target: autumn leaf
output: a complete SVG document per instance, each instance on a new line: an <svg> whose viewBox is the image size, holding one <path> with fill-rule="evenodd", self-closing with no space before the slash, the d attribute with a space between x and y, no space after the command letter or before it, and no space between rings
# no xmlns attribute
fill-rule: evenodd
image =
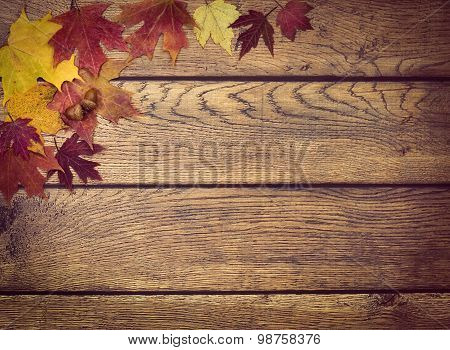
<svg viewBox="0 0 450 350"><path fill-rule="evenodd" d="M195 22L187 11L187 2L176 0L145 0L135 4L125 4L120 6L122 11L117 20L128 28L138 24L143 21L144 25L126 40L131 44L131 57L136 58L145 55L152 59L156 45L161 35L164 35L163 49L169 52L174 64L181 49L188 47L188 41L182 26L189 25L195 26Z"/></svg>
<svg viewBox="0 0 450 350"><path fill-rule="evenodd" d="M41 174L39 169L45 172L53 170L62 170L54 156L53 148L49 147L45 147L45 156L31 152L28 160L23 159L21 156L16 155L13 149L9 149L5 152L0 153L0 167L2 170L0 173L0 191L3 195L6 201L10 202L14 195L19 190L19 185L23 186L28 196L39 196L45 199L44 189L44 185L46 181L46 177Z"/></svg>
<svg viewBox="0 0 450 350"><path fill-rule="evenodd" d="M117 123L120 118L128 118L137 115L138 113L132 104L131 98L132 94L118 87L111 85L109 80L118 76L120 72L127 65L124 63L107 61L101 70L100 77L93 76L90 72L84 69L80 70L80 75L83 80L76 80L71 83L65 83L62 90L55 95L53 102L49 104L49 108L56 110L65 115L69 108L82 103L87 92L93 90L97 92L94 111L107 120ZM85 111L86 116L91 111Z"/></svg>
<svg viewBox="0 0 450 350"><path fill-rule="evenodd" d="M13 95L6 105L9 115L14 119L30 119L30 125L37 129L41 142L32 144L29 149L31 151L44 154L43 143L43 139L41 133L54 134L61 130L64 126L59 113L48 108L47 105L52 101L57 89L47 83L39 83L25 93L18 93ZM8 117L6 120L10 120Z"/></svg>
<svg viewBox="0 0 450 350"><path fill-rule="evenodd" d="M305 15L314 8L305 2L297 0L291 0L284 6L282 10L278 13L276 22L280 28L283 35L294 42L297 30L304 30L302 31L313 29L310 23L310 19Z"/></svg>
<svg viewBox="0 0 450 350"><path fill-rule="evenodd" d="M98 123L97 118L95 111L91 111L85 118L81 120L72 120L64 116L63 117L64 122L76 132L79 135L80 139L88 143L88 145L93 149L93 135Z"/></svg>
<svg viewBox="0 0 450 350"><path fill-rule="evenodd" d="M113 85L109 81L110 77L118 76L117 66L114 66L116 62L111 62L110 66L108 61L102 68L100 76L97 78L92 75L87 71L81 70L80 74L84 82L79 82L83 94L92 89L98 90L98 97L97 106L95 110L102 117L112 122L117 123L120 118L129 118L139 114L132 104L132 93ZM124 68L121 66L118 71Z"/></svg>
<svg viewBox="0 0 450 350"><path fill-rule="evenodd" d="M48 105L49 108L58 112L65 124L72 128L80 137L80 138L88 143L93 148L93 135L97 125L97 116L95 111L93 110L89 112L79 120L71 119L65 115L66 111L75 106L81 106L80 104L83 99L83 82L79 81L76 81L72 83L67 82L63 84L62 91L57 93L54 97L53 101ZM84 90L87 90L86 86Z"/></svg>
<svg viewBox="0 0 450 350"><path fill-rule="evenodd" d="M261 37L263 38L265 44L273 56L274 54L274 37L273 39L274 31L273 26L268 22L267 18L268 14L266 15L260 12L252 10L249 10L249 15L241 15L231 26L231 28L236 28L250 26L250 28L240 34L237 40L241 44L240 59L253 48L256 48Z"/></svg>
<svg viewBox="0 0 450 350"><path fill-rule="evenodd" d="M93 75L98 76L101 66L105 63L107 59L100 44L102 44L109 50L117 49L123 51L128 51L128 47L122 37L124 27L116 23L110 21L104 18L103 14L110 5L98 3L79 8L75 7L63 14L52 19L52 21L63 26L53 37L49 42L54 48L54 53L55 65L70 58L77 49L77 64L79 68L84 68L90 71Z"/></svg>
<svg viewBox="0 0 450 350"><path fill-rule="evenodd" d="M77 68L74 64L74 55L67 61L63 61L55 67L53 63L53 49L48 43L49 39L62 27L50 21L51 15L46 16L40 20L30 21L23 10L20 18L11 26L8 41L8 46L0 47L0 75L2 79L4 94L3 106L15 93L22 93L28 90L34 86L39 77L54 85L59 89L64 81L71 81L75 78L79 78Z"/></svg>
<svg viewBox="0 0 450 350"><path fill-rule="evenodd" d="M91 156L102 151L104 149L100 145L94 144L93 150L85 141L79 141L79 136L75 133L71 138L67 139L57 153L56 158L62 169L58 171L53 170L48 173L48 177L51 177L57 171L60 184L71 190L73 189L73 176L72 169L84 183L87 183L88 179L97 180L101 181L103 179L95 168L101 164L81 158L81 156Z"/></svg>
<svg viewBox="0 0 450 350"><path fill-rule="evenodd" d="M139 114L133 106L131 98L131 93L118 87L111 85L109 80L117 77L122 69L126 66L126 63L115 61L107 61L103 66L99 77L95 77L88 71L83 69L79 71L84 81L78 80L70 83L66 82L63 86L61 91L55 94L54 99L48 106L50 108L61 113L63 119L66 124L73 128L75 132L79 134L80 138L85 141L92 147L93 145L93 134L97 125L97 114L110 121L117 123L120 118L129 118ZM90 100L86 101L86 94L95 91L95 101ZM82 105L89 101L95 104L88 109ZM78 117L72 116L69 112L74 110L74 114L81 113Z"/></svg>
<svg viewBox="0 0 450 350"><path fill-rule="evenodd" d="M31 147L32 143L40 143L41 141L36 129L28 124L32 121L29 119L19 119L8 122L4 122L0 124L0 153L4 153L11 149L16 156L21 156L24 160L28 160L30 157L29 147Z"/></svg>
<svg viewBox="0 0 450 350"><path fill-rule="evenodd" d="M25 93L16 94L10 99L6 105L8 112L14 119L19 118L30 118L31 120L30 125L47 134L55 134L64 127L58 113L48 108L47 105L52 101L57 89L46 83L39 83Z"/></svg>
<svg viewBox="0 0 450 350"><path fill-rule="evenodd" d="M230 55L232 54L231 43L234 36L233 30L229 26L237 20L240 15L235 6L227 3L223 0L216 0L201 6L195 11L193 16L198 26L194 28L197 39L203 49L211 36L215 44L219 45L227 51Z"/></svg>

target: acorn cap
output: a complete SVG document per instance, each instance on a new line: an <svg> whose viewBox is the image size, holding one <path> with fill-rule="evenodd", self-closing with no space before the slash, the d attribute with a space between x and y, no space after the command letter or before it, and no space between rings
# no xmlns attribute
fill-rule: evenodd
<svg viewBox="0 0 450 350"><path fill-rule="evenodd" d="M95 88L91 88L91 89L87 91L84 97L84 100L88 100L94 102L96 105L98 101L98 93L96 89Z"/></svg>

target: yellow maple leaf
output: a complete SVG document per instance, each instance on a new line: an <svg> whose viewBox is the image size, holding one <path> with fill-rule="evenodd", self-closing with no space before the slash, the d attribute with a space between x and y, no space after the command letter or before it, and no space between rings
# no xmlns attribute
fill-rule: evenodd
<svg viewBox="0 0 450 350"><path fill-rule="evenodd" d="M9 115L6 119L6 121L11 121L11 117L14 119L31 119L29 125L35 127L43 143L42 133L55 134L64 127L64 125L59 112L50 109L46 106L52 101L57 89L51 85L46 83L37 84L32 88L24 93L17 93L12 96L6 105L7 110ZM43 144L36 143L33 143L29 150L38 153L44 154Z"/></svg>
<svg viewBox="0 0 450 350"><path fill-rule="evenodd" d="M234 36L233 30L229 26L239 18L240 14L236 9L236 6L227 3L223 0L217 0L198 7L193 16L198 26L194 28L197 39L201 46L204 48L210 37L212 38L215 43L225 49L230 55L232 54L231 43Z"/></svg>
<svg viewBox="0 0 450 350"><path fill-rule="evenodd" d="M76 78L80 78L78 74L78 69L74 64L75 55L73 55L70 60L62 62L55 67L53 58L54 50L48 43L51 38L61 27L60 25L50 21L51 15L49 14L41 19L34 21L30 21L23 10L21 15L17 21L11 25L10 32L8 39L8 45L0 48L0 75L2 78L4 93L4 98L3 105L5 105L12 95L27 91L35 85L38 78L41 78L54 85L59 89L64 81L71 81Z"/></svg>

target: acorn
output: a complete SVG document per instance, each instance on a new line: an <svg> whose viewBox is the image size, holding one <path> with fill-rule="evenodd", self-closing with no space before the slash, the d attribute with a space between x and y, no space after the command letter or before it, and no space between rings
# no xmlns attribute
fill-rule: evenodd
<svg viewBox="0 0 450 350"><path fill-rule="evenodd" d="M84 100L87 100L92 102L96 104L98 103L98 94L96 89L95 88L91 88L91 89L87 91L84 97Z"/></svg>
<svg viewBox="0 0 450 350"><path fill-rule="evenodd" d="M88 99L83 99L80 103L81 106L85 112L89 112L93 110L97 107L97 104L94 102Z"/></svg>
<svg viewBox="0 0 450 350"><path fill-rule="evenodd" d="M86 115L97 108L98 98L98 91L94 88L92 88L85 93L84 97L80 103L71 107L66 110L65 114L68 119L80 121L83 120Z"/></svg>
<svg viewBox="0 0 450 350"><path fill-rule="evenodd" d="M71 120L81 121L84 117L84 112L82 106L79 104L77 104L67 109L65 113L66 117Z"/></svg>

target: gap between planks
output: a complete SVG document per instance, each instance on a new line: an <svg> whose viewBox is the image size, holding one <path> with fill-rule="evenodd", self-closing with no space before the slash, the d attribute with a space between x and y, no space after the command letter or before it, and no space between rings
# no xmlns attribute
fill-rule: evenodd
<svg viewBox="0 0 450 350"><path fill-rule="evenodd" d="M102 291L91 291L87 290L77 291L28 291L24 290L20 291L0 291L0 297L17 296L241 296L264 295L318 295L322 296L333 295L359 295L368 294L391 295L417 295L430 293L443 294L450 294L450 288L423 288L419 289L370 289L348 290L257 290L235 291L231 290L213 291L215 290L201 291L203 290L195 291L188 290L158 291L145 290L137 291L112 291L108 290Z"/></svg>
<svg viewBox="0 0 450 350"><path fill-rule="evenodd" d="M296 183L274 184L267 183L259 184L174 184L142 184L136 183L132 184L120 183L106 183L78 184L73 184L73 189L161 189L223 189L270 189L295 191L321 189L365 189L401 188L407 187L417 189L429 188L436 189L450 189L450 181L443 183L435 183L431 184L415 183L392 184L390 183L379 184L363 183L329 183L307 184L294 184ZM45 186L46 189L65 189L65 187L56 183L50 183Z"/></svg>
<svg viewBox="0 0 450 350"><path fill-rule="evenodd" d="M387 82L398 83L402 82L406 83L429 82L450 82L450 76L445 76L441 77L437 76L407 76L403 77L399 76L376 76L372 77L356 76L332 76L328 75L320 76L291 76L287 75L273 76L231 76L172 76L129 76L125 75L112 80L115 81L162 81L167 82L176 81L221 82L300 82L319 82L332 83L351 82L360 83L383 82Z"/></svg>

